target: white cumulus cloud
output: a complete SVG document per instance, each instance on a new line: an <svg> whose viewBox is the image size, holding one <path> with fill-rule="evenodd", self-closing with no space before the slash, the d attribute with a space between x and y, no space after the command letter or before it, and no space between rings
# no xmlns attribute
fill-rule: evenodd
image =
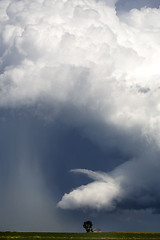
<svg viewBox="0 0 160 240"><path fill-rule="evenodd" d="M74 190L70 193L69 194L65 194L62 199L58 204L58 206L64 209L88 208L96 208L97 210L101 209L112 210L115 208L114 201L122 195L122 190L119 184L119 179L114 179L110 176L107 174L95 172L87 170L79 169L80 170L75 170L75 172L79 172L85 174L86 174L92 179L97 180L87 185L82 186Z"/></svg>

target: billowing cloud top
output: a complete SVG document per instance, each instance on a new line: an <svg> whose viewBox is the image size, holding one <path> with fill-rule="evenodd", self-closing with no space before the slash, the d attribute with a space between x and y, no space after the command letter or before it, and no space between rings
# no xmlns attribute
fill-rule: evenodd
<svg viewBox="0 0 160 240"><path fill-rule="evenodd" d="M31 106L38 103L47 104L59 110L53 112L57 114L66 106L78 110L86 109L87 121L101 122L105 129L102 135L98 135L98 131L88 133L88 137L105 147L106 143L105 135L111 126L114 130L130 138L132 143L136 143L136 137L145 143L143 147L146 152L136 154L135 158L117 168L109 174L80 171L88 174L95 182L80 187L63 197L58 206L63 208L90 207L112 209L118 204L120 204L131 196L130 202L134 201L137 195L140 200L136 205L150 207L158 198L153 197L157 192L153 190L158 176L152 178L148 169L156 170L160 168L159 162L157 157L160 145L160 133L159 116L160 106L159 101L160 91L159 84L160 70L159 66L160 58L160 9L143 8L139 10L134 9L118 17L115 8L115 1L77 0L26 0L22 1L14 0L0 0L0 54L0 107ZM155 148L155 153L149 156L154 158L154 165L148 155L149 149L153 153L153 143ZM133 146L121 145L129 150ZM77 119L75 124L79 124L82 119ZM146 172L139 170L146 166ZM76 118L73 113L72 122ZM150 175L151 181L146 180ZM95 198L97 188L98 194ZM135 167L138 166L138 172ZM135 182L135 173L137 177Z"/></svg>

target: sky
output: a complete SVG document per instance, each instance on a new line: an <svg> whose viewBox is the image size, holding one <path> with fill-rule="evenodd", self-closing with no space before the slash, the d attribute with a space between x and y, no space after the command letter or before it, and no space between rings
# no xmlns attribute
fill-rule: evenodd
<svg viewBox="0 0 160 240"><path fill-rule="evenodd" d="M160 58L160 0L31 0L0 0L0 231L39 231L84 232L83 221L91 220L94 228L98 227L104 231L159 231L160 211L160 180L159 176L160 168L160 105L159 101L160 93L160 70L159 66Z"/></svg>

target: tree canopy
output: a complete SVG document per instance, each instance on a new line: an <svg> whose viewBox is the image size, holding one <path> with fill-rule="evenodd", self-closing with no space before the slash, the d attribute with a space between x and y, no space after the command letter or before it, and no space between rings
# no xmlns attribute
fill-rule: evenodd
<svg viewBox="0 0 160 240"><path fill-rule="evenodd" d="M93 225L91 221L89 221L89 220L85 222L84 221L83 226L86 230L86 232L92 232L93 230L92 229L92 225Z"/></svg>

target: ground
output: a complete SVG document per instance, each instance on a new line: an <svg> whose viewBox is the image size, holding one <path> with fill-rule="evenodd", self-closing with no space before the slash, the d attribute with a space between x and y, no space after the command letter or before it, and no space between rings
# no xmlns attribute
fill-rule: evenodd
<svg viewBox="0 0 160 240"><path fill-rule="evenodd" d="M92 239L96 240L101 239L113 239L117 240L124 239L128 240L133 239L160 239L160 233L144 233L120 232L97 233L36 233L38 232L33 233L29 232L25 233L15 232L0 232L0 240L11 240L9 239L15 240L19 239L32 240L50 240L54 239L61 240L69 239L76 240L88 239L88 240Z"/></svg>

